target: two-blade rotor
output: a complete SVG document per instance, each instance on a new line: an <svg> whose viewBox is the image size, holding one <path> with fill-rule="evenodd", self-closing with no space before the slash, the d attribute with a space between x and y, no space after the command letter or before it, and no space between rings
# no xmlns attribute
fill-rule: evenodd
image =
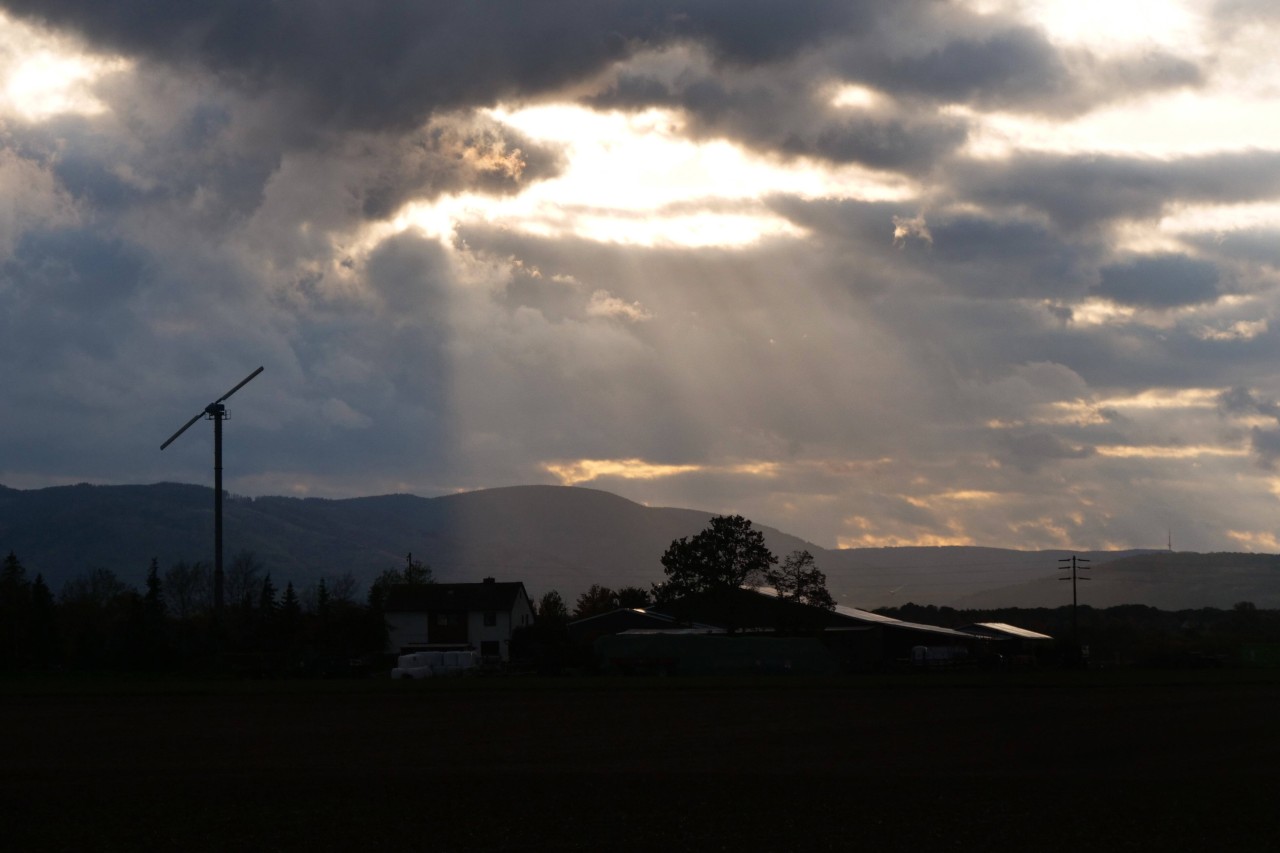
<svg viewBox="0 0 1280 853"><path fill-rule="evenodd" d="M264 366L259 367L219 398L193 417L161 445L161 450L165 449L183 433L207 414L212 414L216 407L253 379L264 370Z"/></svg>

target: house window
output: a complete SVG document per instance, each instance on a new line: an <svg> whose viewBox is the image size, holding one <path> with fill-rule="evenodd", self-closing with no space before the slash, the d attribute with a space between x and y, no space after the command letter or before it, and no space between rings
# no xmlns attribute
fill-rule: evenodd
<svg viewBox="0 0 1280 853"><path fill-rule="evenodd" d="M483 625L486 627L496 627L497 623L497 615L495 611L485 611L483 617Z"/></svg>

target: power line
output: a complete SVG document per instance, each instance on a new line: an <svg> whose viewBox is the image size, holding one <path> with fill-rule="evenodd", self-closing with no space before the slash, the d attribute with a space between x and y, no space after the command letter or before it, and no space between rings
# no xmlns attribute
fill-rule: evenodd
<svg viewBox="0 0 1280 853"><path fill-rule="evenodd" d="M1089 566L1080 564L1088 564L1090 560L1073 555L1069 558L1059 559L1059 563L1070 563L1071 577L1060 577L1061 581L1070 580L1072 584L1072 640L1075 648L1078 652L1081 648L1079 643L1077 609L1078 609L1077 580L1091 580L1087 577L1078 577L1078 571L1088 570Z"/></svg>

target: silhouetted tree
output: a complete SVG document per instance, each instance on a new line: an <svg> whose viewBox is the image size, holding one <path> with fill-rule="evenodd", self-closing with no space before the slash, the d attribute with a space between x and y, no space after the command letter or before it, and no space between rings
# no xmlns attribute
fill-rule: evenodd
<svg viewBox="0 0 1280 853"><path fill-rule="evenodd" d="M299 603L292 581L287 583L286 589L281 602L281 609L282 615L295 617L300 614L301 610Z"/></svg>
<svg viewBox="0 0 1280 853"><path fill-rule="evenodd" d="M162 584L169 610L177 620L184 621L210 608L212 594L211 574L206 564L199 562L189 564L185 561L179 561L165 571Z"/></svg>
<svg viewBox="0 0 1280 853"><path fill-rule="evenodd" d="M270 620L276 613L278 606L275 587L272 583L270 573L267 573L263 579L259 596L258 609L261 619Z"/></svg>
<svg viewBox="0 0 1280 853"><path fill-rule="evenodd" d="M652 603L650 591L640 587L628 586L617 590L617 606L624 608L648 608Z"/></svg>
<svg viewBox="0 0 1280 853"><path fill-rule="evenodd" d="M594 584L578 597L572 618L579 619L613 611L618 607L617 594L608 588L598 584Z"/></svg>
<svg viewBox="0 0 1280 853"><path fill-rule="evenodd" d="M327 587L329 598L331 604L345 606L354 604L357 600L360 584L351 572L347 571L333 579Z"/></svg>
<svg viewBox="0 0 1280 853"><path fill-rule="evenodd" d="M732 589L760 583L777 560L765 545L763 534L753 528L750 521L738 515L713 517L707 528L692 538L684 537L673 541L661 559L667 579L653 588L654 599L661 603L692 594Z"/></svg>
<svg viewBox="0 0 1280 853"><path fill-rule="evenodd" d="M146 579L146 592L144 598L149 620L157 624L162 623L166 615L166 604L163 594L162 582L159 573L159 567L157 558L152 558Z"/></svg>
<svg viewBox="0 0 1280 853"><path fill-rule="evenodd" d="M110 569L96 568L66 582L59 596L59 612L63 637L67 644L69 661L80 668L126 664L129 619L137 593L125 584Z"/></svg>
<svg viewBox="0 0 1280 853"><path fill-rule="evenodd" d="M409 585L414 586L435 583L433 572L429 566L420 561L414 560L411 551L406 557L406 564L403 569L391 568L385 570L371 583L367 599L368 607L366 622L367 641L372 649L381 651L386 648L389 636L385 616L385 602L388 591L392 585Z"/></svg>
<svg viewBox="0 0 1280 853"><path fill-rule="evenodd" d="M38 573L31 586L31 610L30 637L33 664L41 668L46 668L60 661L57 617L55 601L51 591L43 579Z"/></svg>
<svg viewBox="0 0 1280 853"><path fill-rule="evenodd" d="M231 604L250 608L260 587L262 567L255 554L248 550L240 550L233 558L224 575L224 600Z"/></svg>
<svg viewBox="0 0 1280 853"><path fill-rule="evenodd" d="M403 571L403 575L399 582L413 585L435 583L433 571L428 564L418 560L414 560L410 551L406 558L406 566Z"/></svg>
<svg viewBox="0 0 1280 853"><path fill-rule="evenodd" d="M404 568L390 568L382 571L370 586L368 600L369 605L380 609L385 600L386 592L391 585L415 585L435 583L434 574L430 566L413 558L410 552L406 557L406 564Z"/></svg>
<svg viewBox="0 0 1280 853"><path fill-rule="evenodd" d="M815 566L813 557L806 549L793 552L785 558L779 566L768 569L765 574L766 580L777 590L779 598L819 607L833 611L835 603L826 587L826 576Z"/></svg>
<svg viewBox="0 0 1280 853"><path fill-rule="evenodd" d="M301 617L301 607L293 584L290 580L287 584L281 600L279 614L283 629L290 638L295 639Z"/></svg>
<svg viewBox="0 0 1280 853"><path fill-rule="evenodd" d="M567 622L569 614L566 606L558 591L551 590L543 594L538 603L536 617L539 622L549 625L562 625Z"/></svg>
<svg viewBox="0 0 1280 853"><path fill-rule="evenodd" d="M141 600L140 622L137 626L134 641L137 647L132 653L136 664L149 669L154 669L167 665L170 661L170 654L165 603L157 558L152 558L145 583L146 591Z"/></svg>
<svg viewBox="0 0 1280 853"><path fill-rule="evenodd" d="M9 551L0 568L0 668L9 669L21 668L27 664L30 655L31 585L26 579L25 569L13 551Z"/></svg>
<svg viewBox="0 0 1280 853"><path fill-rule="evenodd" d="M325 579L321 578L316 586L315 599L315 611L317 615L323 619L329 615L330 607L330 597Z"/></svg>

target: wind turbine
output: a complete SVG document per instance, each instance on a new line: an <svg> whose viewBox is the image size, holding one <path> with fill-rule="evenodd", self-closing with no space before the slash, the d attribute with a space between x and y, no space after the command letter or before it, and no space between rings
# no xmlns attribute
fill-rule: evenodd
<svg viewBox="0 0 1280 853"><path fill-rule="evenodd" d="M222 425L227 416L224 401L262 372L264 367L260 366L227 392L194 416L160 446L162 451L198 420L205 417L214 422L214 485L215 505L214 510L215 544L214 597L215 615L220 617L223 610L223 521L222 506L223 500L222 477Z"/></svg>

